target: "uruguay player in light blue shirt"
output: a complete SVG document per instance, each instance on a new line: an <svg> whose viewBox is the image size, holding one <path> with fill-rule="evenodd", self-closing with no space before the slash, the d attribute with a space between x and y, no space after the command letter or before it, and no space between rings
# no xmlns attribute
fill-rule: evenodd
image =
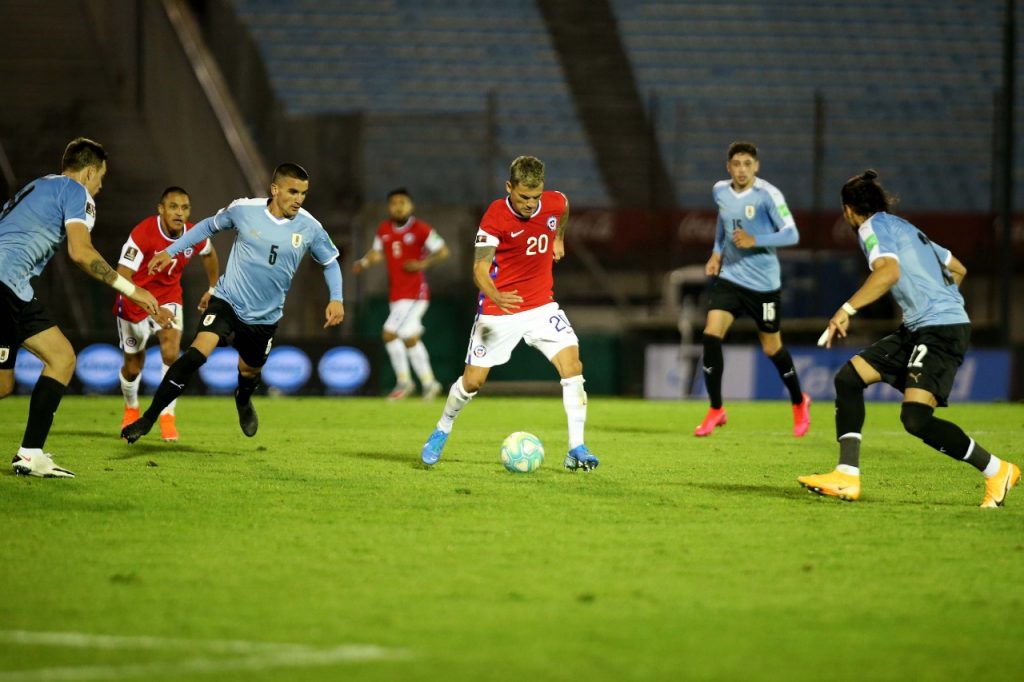
<svg viewBox="0 0 1024 682"><path fill-rule="evenodd" d="M867 386L883 380L905 394L900 417L906 431L947 456L967 462L985 475L985 491L981 508L1001 507L1009 490L1021 480L1019 466L1000 460L964 433L959 426L934 416L934 408L946 405L957 371L969 346L970 324L959 289L967 270L948 250L933 242L916 226L888 212L893 201L877 181L877 172L869 170L847 181L841 192L844 217L856 233L872 274L834 315L820 343L830 347L834 337L845 337L853 314L890 291L904 312L901 328L857 354L836 374L836 433L840 448L839 464L833 472L799 477L799 482L813 492L852 501L860 498L860 448L865 417L864 391Z"/></svg>
<svg viewBox="0 0 1024 682"><path fill-rule="evenodd" d="M100 144L86 138L76 138L67 145L62 160L60 175L48 175L34 180L20 190L0 211L0 399L14 391L14 369L19 347L23 346L43 361L43 370L33 389L25 431L21 446L11 463L16 474L42 477L74 477L73 473L54 464L52 457L43 448L66 387L73 375L76 360L73 348L34 293L30 279L39 275L66 238L70 258L93 278L112 286L151 314L158 313L157 301L150 293L117 274L93 246L90 237L96 218L95 196L99 193L106 170L106 152Z"/></svg>
<svg viewBox="0 0 1024 682"><path fill-rule="evenodd" d="M261 370L270 352L275 331L281 317L286 296L300 262L307 251L322 268L329 292L324 328L340 324L344 317L341 270L337 260L339 253L324 228L302 205L308 193L309 175L300 165L287 163L276 168L270 188L271 198L239 199L212 217L202 220L162 252L155 254L149 266L151 271L161 271L180 252L221 231L234 229L237 233L225 272L218 281L191 347L169 368L148 409L139 419L122 429L122 436L131 444L150 431L164 407L181 394L190 379L221 341L233 334L233 343L239 354L239 373L235 399L241 429L246 436L254 436L258 428L258 419L250 398L258 385Z"/></svg>
<svg viewBox="0 0 1024 682"><path fill-rule="evenodd" d="M759 166L757 147L750 142L734 142L728 149L726 167L731 179L715 183L713 196L718 207L717 229L713 252L705 267L707 276L716 277L709 299L707 320L703 335L703 366L710 407L702 422L695 430L695 436L710 436L715 428L726 423L727 417L722 400L722 377L724 372L723 341L736 316L745 313L754 318L763 350L776 367L788 391L792 403L794 436L803 437L810 425L810 399L802 391L792 358L782 342L780 330L781 279L776 248L797 245L800 236L782 192L766 181L757 177Z"/></svg>

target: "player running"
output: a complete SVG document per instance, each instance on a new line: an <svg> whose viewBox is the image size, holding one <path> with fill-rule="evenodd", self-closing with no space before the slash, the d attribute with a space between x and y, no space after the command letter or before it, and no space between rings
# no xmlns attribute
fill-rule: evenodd
<svg viewBox="0 0 1024 682"><path fill-rule="evenodd" d="M193 226L188 222L191 206L188 193L175 185L164 190L157 206L157 214L145 219L135 226L122 248L117 267L118 273L154 293L160 306L162 324L119 293L114 306L120 346L125 357L119 376L125 406L121 429L140 417L138 396L147 342L154 332L160 345L163 377L179 355L183 323L183 298L181 279L184 268L197 252L201 257L210 287L199 300L198 310L205 311L219 275L218 257L211 241L205 240L179 253L164 271L150 274L147 267L153 255L167 247ZM159 422L163 441L178 441L175 419L175 400L160 413Z"/></svg>
<svg viewBox="0 0 1024 682"><path fill-rule="evenodd" d="M389 281L389 299L390 313L383 327L382 337L397 379L395 387L387 397L392 400L404 399L416 390L410 374L410 362L420 381L423 398L429 400L437 397L443 388L433 374L427 349L421 340L424 331L422 319L429 305L429 289L424 274L424 270L449 257L449 250L442 238L430 225L412 215L414 208L410 193L404 188L398 188L387 194L389 219L380 223L371 249L354 264L353 272L357 274L386 258Z"/></svg>
<svg viewBox="0 0 1024 682"><path fill-rule="evenodd" d="M900 329L858 353L836 373L834 382L836 393L836 433L840 448L838 467L830 473L798 477L799 483L813 492L854 502L860 495L860 448L865 417L864 389L881 380L904 393L900 417L906 431L947 456L967 462L985 475L985 491L981 508L1001 507L1009 490L1021 480L1020 468L989 453L953 423L934 417L935 406L946 406L955 376L969 345L970 323L959 289L967 270L948 250L933 242L914 225L889 213L893 200L876 180L878 174L871 169L848 180L841 190L844 218L855 231L872 273L865 282L832 317L820 343L830 347L834 337L846 337L850 319L859 309L875 301L891 290L904 315Z"/></svg>
<svg viewBox="0 0 1024 682"><path fill-rule="evenodd" d="M722 399L722 377L724 372L723 341L736 316L745 312L755 320L762 349L775 366L789 392L793 413L793 436L802 437L810 427L810 398L802 392L795 366L781 339L780 324L781 277L776 248L798 244L799 234L783 195L777 188L757 176L759 165L757 147L750 142L734 142L728 149L726 167L731 179L715 183L713 193L718 209L716 237L712 254L705 266L706 275L716 277L710 295L706 324L703 334L703 369L711 406L695 433L699 437L711 435L716 427L726 424L727 416Z"/></svg>
<svg viewBox="0 0 1024 682"><path fill-rule="evenodd" d="M16 474L43 477L75 477L72 472L57 465L43 448L66 387L73 375L76 359L73 348L34 293L30 280L40 274L66 238L70 258L92 277L111 286L150 314L156 314L159 306L153 295L114 271L92 245L90 234L96 222L95 196L99 193L107 167L107 154L101 145L86 138L76 138L67 145L63 155L60 175L45 175L26 185L0 210L0 399L14 391L14 369L19 347L23 346L43 362L43 370L32 392L28 418L21 446L11 463Z"/></svg>
<svg viewBox="0 0 1024 682"><path fill-rule="evenodd" d="M568 200L561 192L544 190L545 171L543 163L534 157L520 156L512 162L506 187L508 197L493 202L483 216L476 237L473 272L475 284L480 288L478 314L471 332L464 373L451 387L440 421L421 450L422 462L431 466L439 460L456 418L483 385L491 368L505 363L521 339L540 350L555 367L561 378L564 406L568 421L569 449L564 461L566 469L590 471L600 463L583 442L587 403L577 337L564 313L553 299L552 265L564 256L564 235L569 214Z"/></svg>
<svg viewBox="0 0 1024 682"><path fill-rule="evenodd" d="M190 348L170 367L154 395L151 405L139 419L123 428L120 435L131 444L150 431L163 409L182 393L191 378L218 345L233 335L233 345L239 353L239 372L235 400L241 428L246 437L254 436L258 428L258 418L250 399L258 385L261 369L270 353L274 334L281 316L286 296L301 258L308 252L323 269L330 299L326 307L324 328L340 324L344 317L341 270L337 260L339 253L321 223L302 207L309 189L309 174L298 164L284 163L275 169L270 187L270 198L238 199L214 216L202 220L167 248L153 256L148 267L149 272L160 272L169 266L177 255L221 231L233 229L237 232L224 275L218 281Z"/></svg>

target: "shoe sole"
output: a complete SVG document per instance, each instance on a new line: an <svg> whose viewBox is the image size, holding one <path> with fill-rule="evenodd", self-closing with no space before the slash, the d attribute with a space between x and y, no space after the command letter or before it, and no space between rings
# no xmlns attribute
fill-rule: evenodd
<svg viewBox="0 0 1024 682"><path fill-rule="evenodd" d="M706 437L711 435L716 428L724 427L727 423L727 419L723 419L723 420L713 426L709 431L703 433L699 432L701 427L698 427L694 434L697 437Z"/></svg>
<svg viewBox="0 0 1024 682"><path fill-rule="evenodd" d="M848 502L853 502L859 500L859 495L850 495L826 490L819 487L800 482L800 485L810 492L817 494L821 496L836 498Z"/></svg>
<svg viewBox="0 0 1024 682"><path fill-rule="evenodd" d="M70 472L63 474L50 473L42 474L38 473L27 467L15 465L11 465L15 474L21 476L45 478L73 478L76 476Z"/></svg>

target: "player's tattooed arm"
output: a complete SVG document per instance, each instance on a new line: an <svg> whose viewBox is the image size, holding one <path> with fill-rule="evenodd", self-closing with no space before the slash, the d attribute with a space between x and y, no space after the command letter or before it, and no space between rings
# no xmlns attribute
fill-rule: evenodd
<svg viewBox="0 0 1024 682"><path fill-rule="evenodd" d="M100 280L109 285L113 283L117 278L117 274L102 257L97 254L97 257L92 260L89 265L89 270L96 279Z"/></svg>
<svg viewBox="0 0 1024 682"><path fill-rule="evenodd" d="M479 246L474 249L474 263L484 261L491 264L496 253L496 247L492 246Z"/></svg>
<svg viewBox="0 0 1024 682"><path fill-rule="evenodd" d="M568 200L566 197L566 205L564 211L559 220L556 232L555 238L563 241L570 213L570 209Z"/></svg>
<svg viewBox="0 0 1024 682"><path fill-rule="evenodd" d="M518 290L499 291L490 275L491 263L496 252L496 247L490 246L481 246L474 249L474 260L473 271L474 281L482 293L490 299L505 313L513 313L518 310L523 300L518 294Z"/></svg>

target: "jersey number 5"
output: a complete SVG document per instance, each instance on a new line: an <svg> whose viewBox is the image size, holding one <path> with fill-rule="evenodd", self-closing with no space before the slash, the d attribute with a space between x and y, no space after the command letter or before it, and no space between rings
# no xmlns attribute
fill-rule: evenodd
<svg viewBox="0 0 1024 682"><path fill-rule="evenodd" d="M273 245L270 247L270 251L268 259L268 263L272 265L276 264L277 257L277 253L278 245Z"/></svg>

